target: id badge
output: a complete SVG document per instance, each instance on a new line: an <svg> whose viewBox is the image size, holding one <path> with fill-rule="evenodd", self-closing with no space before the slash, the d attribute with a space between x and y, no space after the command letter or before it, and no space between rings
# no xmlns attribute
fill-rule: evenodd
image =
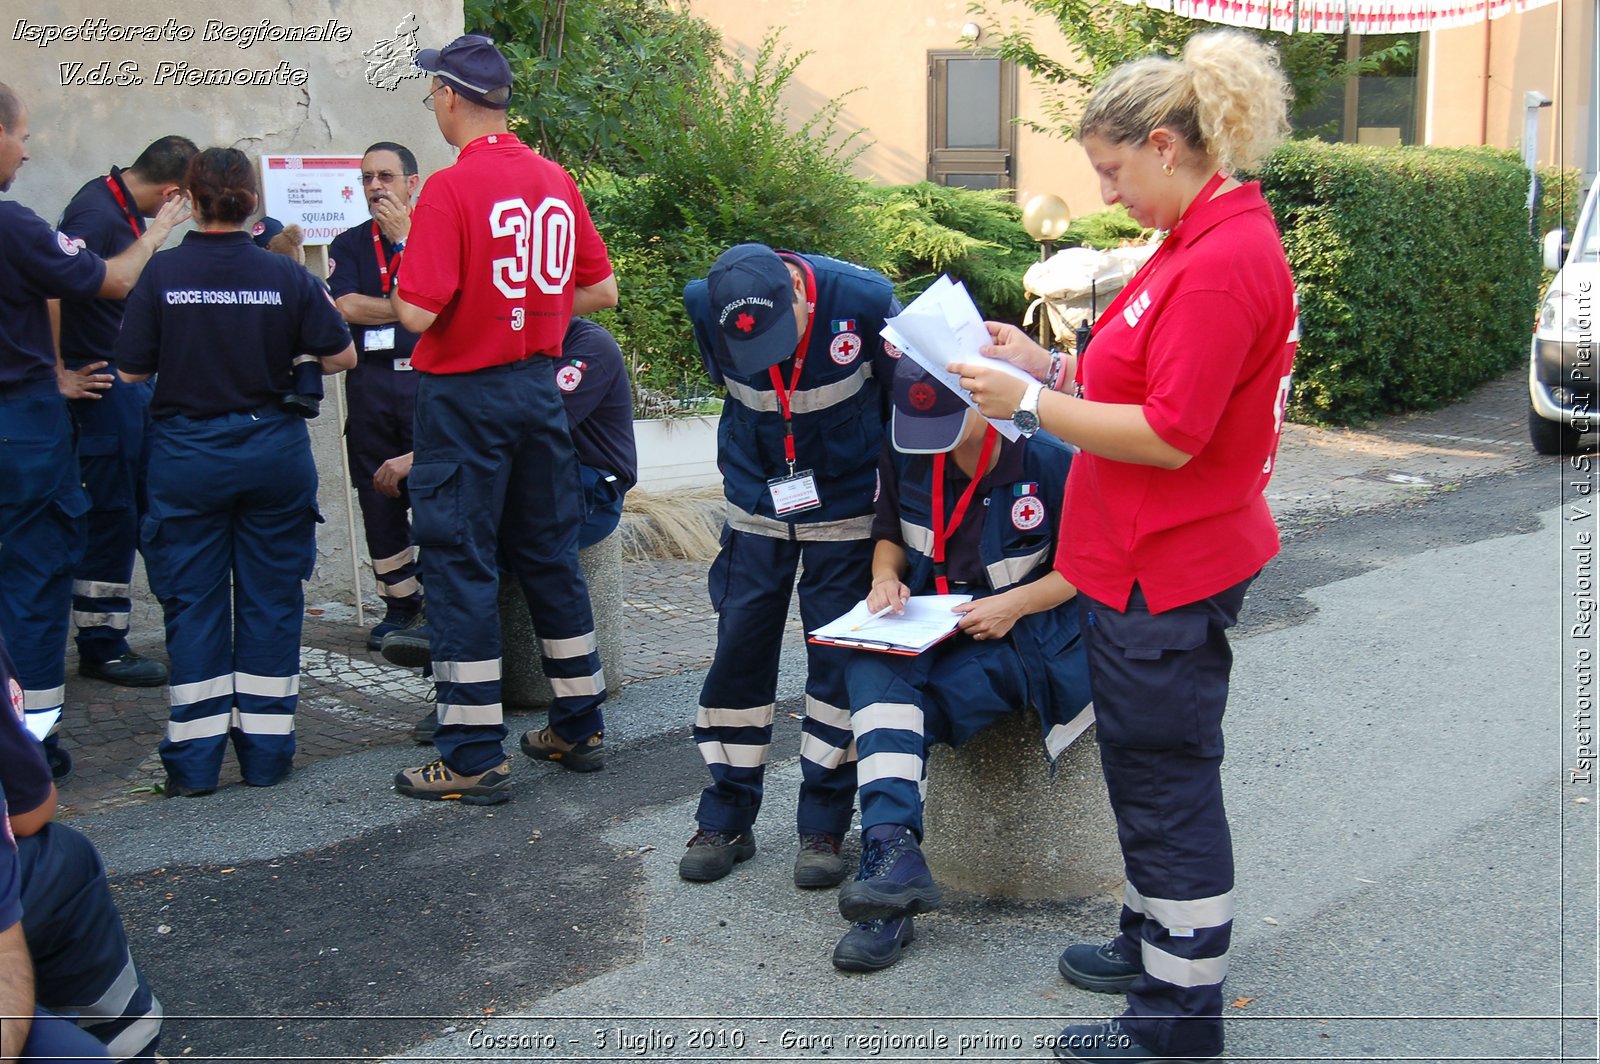
<svg viewBox="0 0 1600 1064"><path fill-rule="evenodd" d="M775 516L783 517L808 511L820 507L821 503L812 470L805 470L783 477L774 478L768 481L768 489L773 501Z"/></svg>
<svg viewBox="0 0 1600 1064"><path fill-rule="evenodd" d="M396 334L394 325L378 327L368 327L365 332L363 340L363 351L368 352L387 351L395 349Z"/></svg>
<svg viewBox="0 0 1600 1064"><path fill-rule="evenodd" d="M392 363L394 371L412 371L413 367L411 357L395 358Z"/></svg>

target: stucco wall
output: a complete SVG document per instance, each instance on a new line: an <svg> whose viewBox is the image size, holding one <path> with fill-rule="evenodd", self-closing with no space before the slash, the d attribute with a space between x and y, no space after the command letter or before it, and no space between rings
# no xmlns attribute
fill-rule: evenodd
<svg viewBox="0 0 1600 1064"><path fill-rule="evenodd" d="M421 47L440 47L462 31L461 0L407 0L357 3L346 0L264 0L248 4L88 0L9 5L0 22L0 76L29 106L30 156L8 195L53 222L80 184L115 165L128 165L149 142L163 135L183 134L202 146L226 145L252 153L358 153L375 139L396 140L414 149L424 174L445 166L455 157L421 103L428 82L419 75L388 90L367 83L365 50L394 35L397 24L414 13ZM323 416L310 424L321 481L320 504L328 522L319 529L319 561L308 600L351 602L352 572L350 514L340 461L341 446L333 403L326 402ZM83 28L85 20L105 19L112 26L155 26L163 31L154 42L58 40L39 46L50 27ZM221 34L213 22L251 30L333 25L338 41L262 41L241 49L239 40L204 40ZM264 70L279 84L190 86L181 83L186 70L181 67ZM99 65L108 76L125 80L121 85L94 85Z"/></svg>

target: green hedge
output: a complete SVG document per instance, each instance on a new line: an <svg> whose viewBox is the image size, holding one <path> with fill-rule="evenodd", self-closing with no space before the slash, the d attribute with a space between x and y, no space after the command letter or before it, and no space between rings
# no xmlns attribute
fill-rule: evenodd
<svg viewBox="0 0 1600 1064"><path fill-rule="evenodd" d="M1259 176L1279 222L1299 293L1302 332L1291 413L1298 420L1338 424L1359 423L1384 413L1433 408L1456 399L1525 358L1540 276L1537 248L1530 235L1526 205L1528 171L1509 153L1482 149L1378 148L1307 141L1287 144L1271 158Z"/></svg>

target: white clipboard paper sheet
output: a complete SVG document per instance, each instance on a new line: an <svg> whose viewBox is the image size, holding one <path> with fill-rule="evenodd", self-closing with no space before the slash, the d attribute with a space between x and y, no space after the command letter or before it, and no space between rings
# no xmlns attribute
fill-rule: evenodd
<svg viewBox="0 0 1600 1064"><path fill-rule="evenodd" d="M972 595L915 595L907 601L903 613L874 618L864 599L844 615L810 633L811 642L914 656L954 634L961 615L952 612L954 606L970 601Z"/></svg>

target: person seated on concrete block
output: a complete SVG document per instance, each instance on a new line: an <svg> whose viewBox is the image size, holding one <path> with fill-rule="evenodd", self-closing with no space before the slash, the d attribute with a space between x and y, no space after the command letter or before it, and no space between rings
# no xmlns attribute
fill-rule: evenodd
<svg viewBox="0 0 1600 1064"><path fill-rule="evenodd" d="M319 359L307 354L299 354L292 364L292 390L283 396L281 402L284 408L309 420L320 415L320 405L325 393ZM251 227L253 241L263 249L292 259L305 266L304 237L301 227L296 224L285 225L272 216L264 216Z"/></svg>
<svg viewBox="0 0 1600 1064"><path fill-rule="evenodd" d="M920 850L928 746L939 741L959 745L1008 714L1031 708L1040 718L1046 758L1051 765L1092 720L1087 665L1079 635L1074 588L1052 567L1071 450L1024 419L1015 422L1022 435L1012 443L936 378L907 357L898 364L893 383L891 436L880 456L869 608L899 610L911 595L971 594L972 600L954 608L961 616L956 634L914 657L862 650L853 652L844 669L857 755L863 844L859 874L840 890L839 912L854 924L834 948L833 965L846 971L873 971L894 965L912 938L914 913L938 908L941 896ZM1044 766L1018 766L1019 771L1040 771Z"/></svg>
<svg viewBox="0 0 1600 1064"><path fill-rule="evenodd" d="M582 318L573 318L565 335L555 374L578 461L584 496L585 519L577 537L580 551L601 541L618 528L626 494L638 480L638 465L633 427L632 391L622 352L614 337L600 325ZM386 634L380 648L387 661L407 667L426 668L432 663L429 636L425 626L417 623ZM553 761L577 771L592 771L603 766L603 756L595 749L560 750L561 742L547 727L527 741L537 750L549 751L549 755L523 750L532 758ZM397 497L412 467L413 455L408 453L382 463L373 478L376 489L387 497ZM418 744L430 744L437 724L437 711L430 711L412 731Z"/></svg>
<svg viewBox="0 0 1600 1064"><path fill-rule="evenodd" d="M163 1016L162 1008L129 953L128 942L99 857L91 841L75 829L53 821L58 799L42 746L25 727L21 688L4 642L0 638L0 686L10 710L0 708L0 843L7 852L0 854L0 928L0 985L8 981L11 966L27 962L34 1001L20 1003L71 1019L35 1018L37 1038L51 1046L28 1051L46 1056L81 1056L76 1048L69 1054L59 1047L84 1043L99 1055L122 1061L154 1062ZM23 950L6 949L18 918ZM10 1060L11 1021L4 1023L6 1047L0 1058ZM0 1016L28 1015L8 1006L0 1006ZM8 904L20 907L20 914L8 911Z"/></svg>

